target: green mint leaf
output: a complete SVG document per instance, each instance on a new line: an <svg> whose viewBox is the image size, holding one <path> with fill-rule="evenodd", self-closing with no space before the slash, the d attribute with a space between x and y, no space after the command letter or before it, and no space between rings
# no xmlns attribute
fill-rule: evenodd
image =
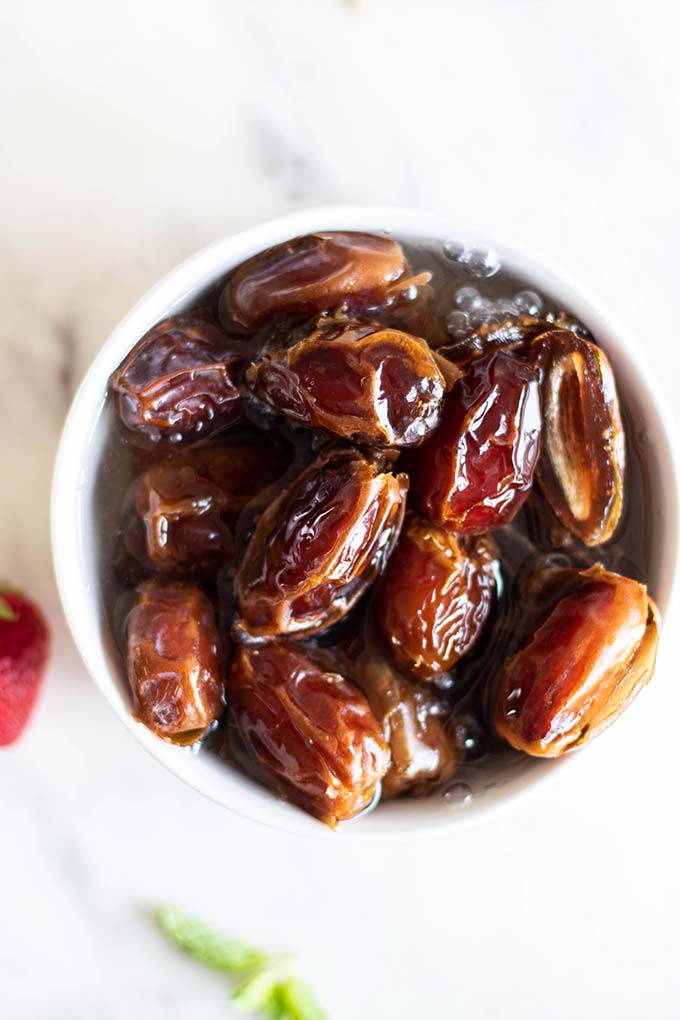
<svg viewBox="0 0 680 1020"><path fill-rule="evenodd" d="M277 983L272 990L271 997L265 1006L263 1006L261 1014L263 1020L294 1020L287 1011L280 992L281 985Z"/></svg>
<svg viewBox="0 0 680 1020"><path fill-rule="evenodd" d="M290 964L290 958L281 957L252 974L236 988L231 993L231 1002L243 1013L262 1013L267 1017L282 1017L286 1015L281 998L281 980Z"/></svg>
<svg viewBox="0 0 680 1020"><path fill-rule="evenodd" d="M309 986L297 976L291 976L281 983L279 992L285 1011L285 1015L289 1016L291 1020L327 1020L326 1015L318 1004Z"/></svg>
<svg viewBox="0 0 680 1020"><path fill-rule="evenodd" d="M157 910L156 918L161 931L179 948L207 967L235 974L240 974L260 968L270 960L268 955L247 945L240 941L222 934L206 924L171 906L162 906Z"/></svg>
<svg viewBox="0 0 680 1020"><path fill-rule="evenodd" d="M0 597L0 621L7 622L14 622L19 618L10 605L4 598Z"/></svg>

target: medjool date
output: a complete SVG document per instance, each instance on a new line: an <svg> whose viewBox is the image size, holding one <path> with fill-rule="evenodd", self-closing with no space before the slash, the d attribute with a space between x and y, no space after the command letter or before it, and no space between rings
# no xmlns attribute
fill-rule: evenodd
<svg viewBox="0 0 680 1020"><path fill-rule="evenodd" d="M136 602L128 617L126 631L128 679L134 696L136 717L158 736L173 743L184 745L194 743L201 738L214 720L218 718L225 706L219 654L219 642L212 605L206 595L196 586L188 583L149 581L139 586Z"/></svg>
<svg viewBox="0 0 680 1020"><path fill-rule="evenodd" d="M396 662L419 679L427 680L451 668L478 640L490 610L496 586L496 551L489 537L459 538L415 514L409 514L378 590L375 609L377 626Z"/></svg>
<svg viewBox="0 0 680 1020"><path fill-rule="evenodd" d="M230 327L237 326L246 331L252 330L274 315L310 315L343 305L355 311L385 304L399 288L397 284L408 276L409 269L401 246L394 240L369 234L354 232L320 232L298 237L265 250L242 264L227 283L220 304L222 318Z"/></svg>
<svg viewBox="0 0 680 1020"><path fill-rule="evenodd" d="M460 763L461 753L453 738L450 706L443 695L430 688L402 679L399 683L399 700L383 720L388 730L388 741L391 754L391 764L383 781L383 796L385 800L404 795L417 796L427 794L441 784L449 781L455 774Z"/></svg>
<svg viewBox="0 0 680 1020"><path fill-rule="evenodd" d="M383 800L403 795L425 795L454 776L460 763L461 753L454 737L451 705L444 694L435 687L407 679L386 658L382 651L371 642L355 653L353 667L356 681L363 690L376 717L380 723L391 753L391 762L382 784Z"/></svg>
<svg viewBox="0 0 680 1020"><path fill-rule="evenodd" d="M276 641L259 647L239 646L233 659L227 681L227 689L231 711L246 745L280 792L332 827L358 813L370 803L390 763L389 748L365 697L357 687L338 673L325 670L300 648Z"/></svg>
<svg viewBox="0 0 680 1020"><path fill-rule="evenodd" d="M356 322L343 324L330 321L321 325L307 337L292 346L261 358L247 372L248 382L259 396L294 422L313 428L323 428L345 440L381 447L407 447L419 444L439 423L445 380L424 340L400 331Z"/></svg>
<svg viewBox="0 0 680 1020"><path fill-rule="evenodd" d="M506 663L496 700L495 723L498 734L519 750L538 757L555 757L582 745L611 724L628 706L651 677L655 662L658 631L658 613L643 584L608 571L597 564L580 573L580 583L567 595L561 598L521 650Z"/></svg>
<svg viewBox="0 0 680 1020"><path fill-rule="evenodd" d="M436 433L413 454L412 474L414 495L423 514L434 522L455 533L479 533L502 526L513 519L529 493L539 452L541 424L537 375L531 367L502 350L472 361L446 398L442 422Z"/></svg>
<svg viewBox="0 0 680 1020"><path fill-rule="evenodd" d="M238 435L230 435L220 442L178 452L153 465L142 474L135 484L135 511L143 532L144 561L158 572L202 574L215 570L234 553L234 529L243 508L282 474L291 456L283 445L254 430L238 430Z"/></svg>
<svg viewBox="0 0 680 1020"><path fill-rule="evenodd" d="M604 543L612 537L619 522L623 505L625 462L625 438L613 372L605 353L594 344L564 329L543 334L533 344L535 359L540 368L543 411L543 447L537 470L537 479L548 503L562 524L589 546Z"/></svg>
<svg viewBox="0 0 680 1020"><path fill-rule="evenodd" d="M382 457L340 448L324 454L310 466L262 513L247 547L236 580L238 618L236 631L243 638L259 638L315 632L341 619L380 574L398 536L402 524L407 483L406 475L391 475Z"/></svg>
<svg viewBox="0 0 680 1020"><path fill-rule="evenodd" d="M154 442L179 443L205 438L238 422L242 415L242 403L237 384L237 373L243 359L239 353L229 349L229 341L217 328L197 318L181 317L165 320L154 327L139 342L111 377L110 384L116 396L118 412L126 427Z"/></svg>

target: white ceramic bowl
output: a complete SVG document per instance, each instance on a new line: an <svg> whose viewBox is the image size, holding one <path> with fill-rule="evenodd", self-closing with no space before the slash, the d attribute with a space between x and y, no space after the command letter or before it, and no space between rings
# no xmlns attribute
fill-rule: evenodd
<svg viewBox="0 0 680 1020"><path fill-rule="evenodd" d="M284 829L320 836L330 831L209 754L197 754L161 741L131 717L129 692L121 658L111 634L101 597L97 557L97 519L93 510L94 481L101 458L109 408L104 409L108 377L142 335L158 320L186 309L195 296L237 264L272 244L312 231L334 229L390 232L400 238L452 239L494 247L503 260L583 321L602 343L613 361L619 386L638 423L649 435L647 468L654 512L661 526L652 529L650 586L662 612L667 611L676 572L678 499L676 464L677 445L672 439L672 418L661 408L645 365L638 360L638 347L593 306L589 298L533 258L512 249L499 240L431 212L399 208L343 206L305 210L266 223L214 243L178 266L143 297L106 340L76 394L63 431L56 462L52 499L52 539L57 580L66 617L88 671L121 720L151 754L192 787L238 814ZM451 805L442 796L393 802L360 819L341 826L334 839L405 833L458 824L479 817L533 786L570 760L546 761L525 758L513 770L491 774L467 804Z"/></svg>

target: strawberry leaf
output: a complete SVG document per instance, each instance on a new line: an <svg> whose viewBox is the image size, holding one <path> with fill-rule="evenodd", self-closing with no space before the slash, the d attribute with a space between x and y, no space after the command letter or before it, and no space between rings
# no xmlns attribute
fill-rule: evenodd
<svg viewBox="0 0 680 1020"><path fill-rule="evenodd" d="M14 611L9 603L5 599L0 596L0 621L5 622L14 622L19 619L19 615Z"/></svg>

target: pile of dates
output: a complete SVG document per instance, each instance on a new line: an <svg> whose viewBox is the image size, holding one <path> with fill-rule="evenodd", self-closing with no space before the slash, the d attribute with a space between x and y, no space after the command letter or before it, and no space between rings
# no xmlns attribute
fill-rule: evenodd
<svg viewBox="0 0 680 1020"><path fill-rule="evenodd" d="M448 784L464 760L471 732L460 725L455 671L486 645L477 728L499 744L539 757L562 755L597 735L625 709L654 672L658 624L656 609L642 584L604 568L596 549L613 538L625 503L626 443L614 377L606 355L584 329L560 314L539 318L520 312L452 344L435 316L431 274L413 272L396 240L357 233L327 232L297 238L256 255L224 279L211 304L154 325L110 378L110 387L127 440L138 452L139 469L120 530L126 578L135 577L134 600L125 624L127 667L136 717L161 738L185 746L221 735L260 780L332 827L384 799L425 794ZM495 644L490 622L505 575L498 530L507 528L531 493L559 532L593 553L587 565L545 563L523 580L524 597L512 607L513 648Z"/></svg>

